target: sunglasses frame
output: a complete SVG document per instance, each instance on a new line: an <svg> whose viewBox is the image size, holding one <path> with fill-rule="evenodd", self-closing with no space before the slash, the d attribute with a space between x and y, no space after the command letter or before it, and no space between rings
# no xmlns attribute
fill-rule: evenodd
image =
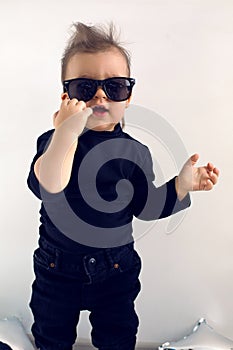
<svg viewBox="0 0 233 350"><path fill-rule="evenodd" d="M96 87L95 93L93 95L90 99L85 101L86 102L92 99L96 93L98 87L101 87L105 93L108 98L113 101L118 102L124 101L128 99L131 95L132 93L132 89L136 82L134 78L124 77L112 77L102 80L98 80L86 78L77 78L66 80L63 81L63 92L68 94L69 96L69 86L71 82L80 80L84 80L91 81L95 83ZM127 98L119 100L115 100L111 99L105 87L106 82L110 81L113 79L118 80L123 79L127 80L130 84L130 85L126 87L130 90L129 91Z"/></svg>

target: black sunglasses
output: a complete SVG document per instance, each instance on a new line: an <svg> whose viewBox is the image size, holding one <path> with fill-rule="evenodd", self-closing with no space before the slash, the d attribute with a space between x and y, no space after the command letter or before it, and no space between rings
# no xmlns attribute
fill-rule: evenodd
<svg viewBox="0 0 233 350"><path fill-rule="evenodd" d="M70 99L75 98L82 101L86 102L92 99L96 93L98 86L102 88L106 95L110 100L120 102L128 99L131 95L133 87L135 83L135 78L119 77L113 77L107 79L101 80L97 80L85 78L79 78L67 80L63 81L63 85L64 91L68 93Z"/></svg>

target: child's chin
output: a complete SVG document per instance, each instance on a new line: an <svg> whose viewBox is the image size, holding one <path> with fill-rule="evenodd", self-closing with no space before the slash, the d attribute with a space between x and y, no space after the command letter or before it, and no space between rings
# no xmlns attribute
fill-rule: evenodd
<svg viewBox="0 0 233 350"><path fill-rule="evenodd" d="M94 121L87 123L87 128L90 129L97 131L110 131L114 130L115 124L115 123L100 121L96 122L98 121Z"/></svg>

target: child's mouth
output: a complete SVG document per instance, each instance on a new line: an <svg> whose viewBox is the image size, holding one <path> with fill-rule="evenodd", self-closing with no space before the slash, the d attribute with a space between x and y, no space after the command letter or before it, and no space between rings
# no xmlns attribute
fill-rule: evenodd
<svg viewBox="0 0 233 350"><path fill-rule="evenodd" d="M93 113L94 115L99 116L104 116L104 114L108 112L108 109L101 105L97 106L92 107Z"/></svg>

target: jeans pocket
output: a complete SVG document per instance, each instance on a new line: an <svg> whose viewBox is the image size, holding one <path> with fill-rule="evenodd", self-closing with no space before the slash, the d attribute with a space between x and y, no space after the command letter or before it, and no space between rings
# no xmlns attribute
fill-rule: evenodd
<svg viewBox="0 0 233 350"><path fill-rule="evenodd" d="M45 250L39 247L34 252L33 258L34 262L34 265L36 265L44 268L48 270L50 269L54 269L56 266L56 254L46 252Z"/></svg>
<svg viewBox="0 0 233 350"><path fill-rule="evenodd" d="M114 267L119 273L126 272L132 270L137 271L135 270L140 271L141 267L141 259L138 254L134 249L127 251L123 254L118 257L114 258L116 259L113 258L115 262Z"/></svg>

